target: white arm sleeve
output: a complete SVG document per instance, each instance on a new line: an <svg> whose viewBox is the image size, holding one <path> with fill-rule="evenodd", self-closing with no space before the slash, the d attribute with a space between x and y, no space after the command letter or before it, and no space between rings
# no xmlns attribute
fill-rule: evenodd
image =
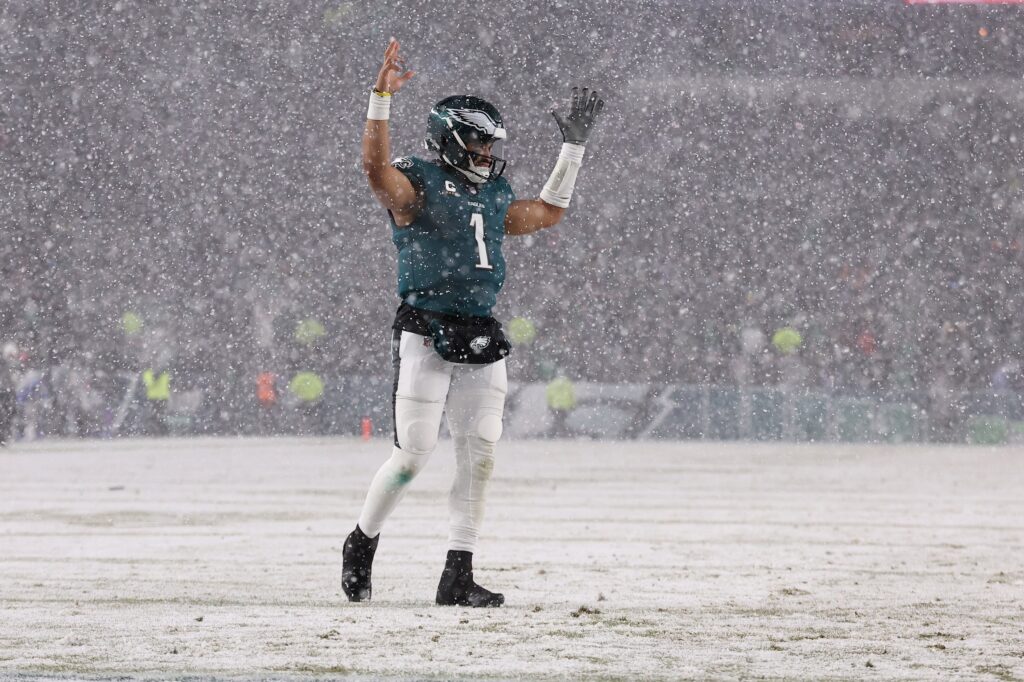
<svg viewBox="0 0 1024 682"><path fill-rule="evenodd" d="M582 144L563 143L556 165L540 194L541 201L562 208L568 208L579 170L581 166L585 148Z"/></svg>

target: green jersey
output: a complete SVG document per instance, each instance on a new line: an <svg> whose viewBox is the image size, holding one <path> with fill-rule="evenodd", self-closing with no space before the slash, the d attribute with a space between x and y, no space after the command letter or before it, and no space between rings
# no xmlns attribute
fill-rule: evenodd
<svg viewBox="0 0 1024 682"><path fill-rule="evenodd" d="M460 173L440 161L431 162L415 157L402 157L391 164L406 176L422 197L421 209L415 220L407 227L398 227L391 218L393 241L398 250L398 295L413 307L454 315L490 316L505 277L505 262L502 251L506 213L515 196L505 177L482 184L472 183Z"/></svg>

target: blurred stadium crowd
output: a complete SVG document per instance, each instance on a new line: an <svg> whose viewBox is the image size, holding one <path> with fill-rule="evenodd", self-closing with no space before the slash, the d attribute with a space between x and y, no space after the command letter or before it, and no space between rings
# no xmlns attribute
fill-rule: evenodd
<svg viewBox="0 0 1024 682"><path fill-rule="evenodd" d="M360 173L359 148L367 90L388 35L400 37L418 75L392 111L394 153L419 154L426 112L434 101L458 91L482 95L500 106L511 132L509 177L521 197L538 192L558 151L557 131L547 112L575 82L604 89L609 113L590 148L568 221L556 230L505 243L511 271L497 316L528 320L536 337L517 348L513 379L546 380L558 372L578 380L818 389L851 394L900 392L924 397L928 410L948 414L966 392L1024 392L1021 310L1024 297L1022 153L1024 22L1012 7L910 7L897 2L640 2L624 17L616 3L556 2L540 20L520 2L499 17L458 3L232 2L190 6L13 0L0 9L0 222L0 337L23 404L44 393L64 402L57 431L104 433L126 416L122 395L147 388L142 372L170 373L175 392L196 394L214 431L258 429L259 376L280 377L272 393L305 402L291 382L304 371L330 382L389 375L387 332L396 303L390 232Z"/></svg>

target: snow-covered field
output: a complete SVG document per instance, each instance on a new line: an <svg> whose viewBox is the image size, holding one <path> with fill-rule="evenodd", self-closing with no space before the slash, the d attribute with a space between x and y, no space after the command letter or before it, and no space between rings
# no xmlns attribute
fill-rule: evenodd
<svg viewBox="0 0 1024 682"><path fill-rule="evenodd" d="M481 584L506 593L507 606L497 611L436 607L432 599L446 549L446 488L452 469L450 445L445 442L381 536L371 604L349 604L340 592L340 548L357 515L367 482L390 448L386 441L267 439L38 443L0 451L0 678L207 678L508 679L518 678L651 679L711 678L1024 679L1024 449L687 443L505 442L501 445L476 572Z"/></svg>

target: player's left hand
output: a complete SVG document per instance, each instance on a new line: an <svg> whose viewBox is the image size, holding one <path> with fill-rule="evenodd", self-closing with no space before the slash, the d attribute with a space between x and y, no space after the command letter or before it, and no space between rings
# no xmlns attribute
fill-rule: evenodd
<svg viewBox="0 0 1024 682"><path fill-rule="evenodd" d="M579 87L573 87L569 113L564 117L555 110L551 111L563 136L563 142L582 145L585 144L604 105L604 101L600 99L596 90L592 92L587 88L583 88L581 93Z"/></svg>

